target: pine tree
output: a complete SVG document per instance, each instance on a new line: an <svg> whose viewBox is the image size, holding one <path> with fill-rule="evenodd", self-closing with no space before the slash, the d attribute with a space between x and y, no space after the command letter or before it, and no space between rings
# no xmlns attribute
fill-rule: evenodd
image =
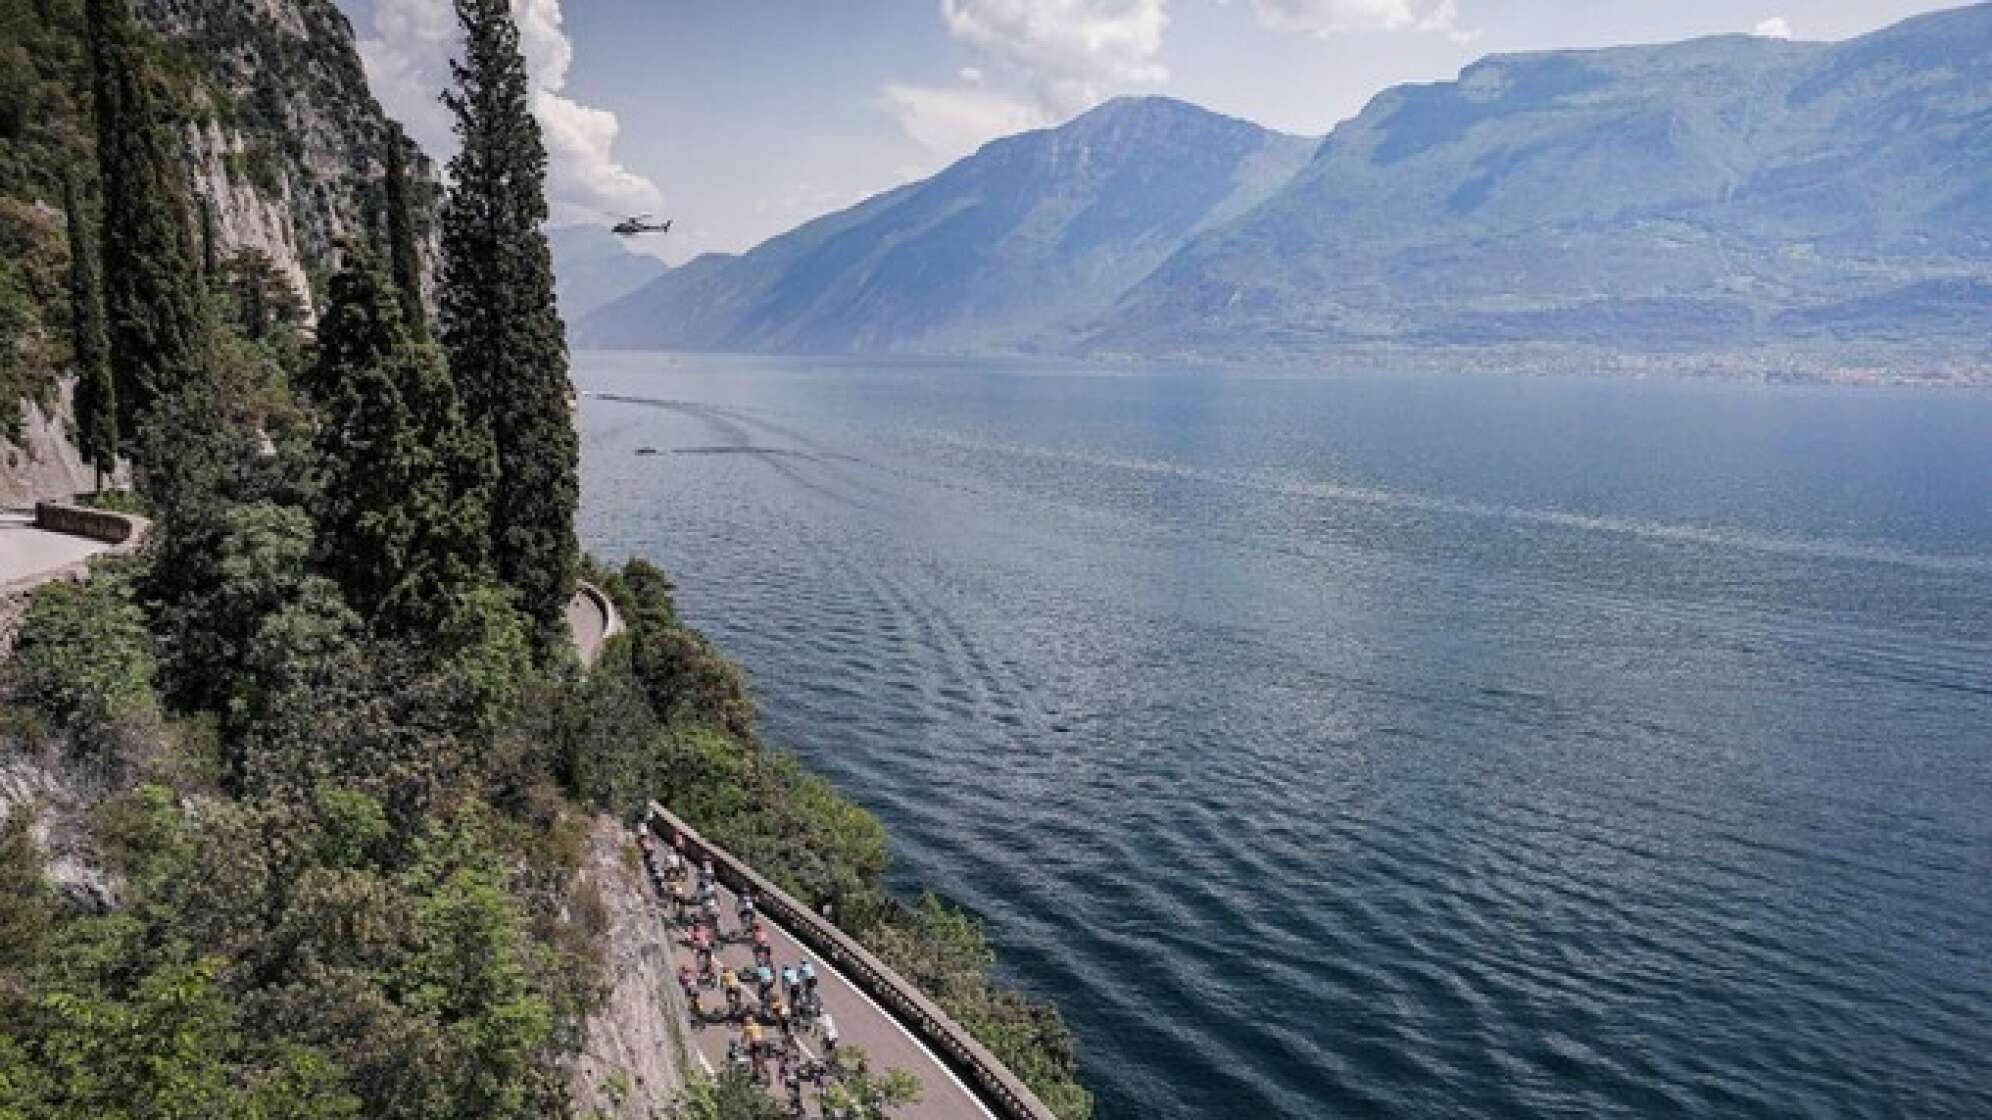
<svg viewBox="0 0 1992 1120"><path fill-rule="evenodd" d="M483 571L488 537L483 487L490 473L488 443L464 425L451 380L435 347L413 339L402 321L397 293L369 259L355 252L333 280L326 314L319 328L318 359L304 381L320 412L319 448L326 482L313 512L326 569L340 584L347 602L380 633L433 635L447 628Z"/></svg>
<svg viewBox="0 0 1992 1120"><path fill-rule="evenodd" d="M85 0L103 194L103 277L119 433L130 441L160 395L196 366L206 337L202 285L194 231L190 184L167 105L127 0Z"/></svg>
<svg viewBox="0 0 1992 1120"><path fill-rule="evenodd" d="M399 295L403 319L416 341L428 341L427 311L423 300L421 260L413 220L407 169L407 138L399 125L390 125L386 148L385 175L386 204L392 274Z"/></svg>
<svg viewBox="0 0 1992 1120"><path fill-rule="evenodd" d="M518 593L520 605L536 622L542 655L561 642L564 609L573 589L578 550L572 521L578 498L578 447L570 413L571 396L564 328L556 308L549 248L541 228L549 215L543 190L547 159L539 127L529 111L527 75L508 0L454 0L466 37L463 60L452 64L456 87L446 94L461 145L449 168L454 186L443 212L440 311L442 339L467 420L492 435L497 471L490 511L491 555L499 577Z"/></svg>
<svg viewBox="0 0 1992 1120"><path fill-rule="evenodd" d="M71 260L70 287L73 349L78 376L75 397L79 449L84 460L95 467L97 489L101 489L105 472L114 469L120 443L116 392L109 364L109 346L100 274L80 189L73 171L66 177L64 195Z"/></svg>

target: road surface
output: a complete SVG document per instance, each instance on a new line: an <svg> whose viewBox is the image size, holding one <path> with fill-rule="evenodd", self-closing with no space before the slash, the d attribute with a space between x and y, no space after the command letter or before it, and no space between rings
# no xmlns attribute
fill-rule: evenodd
<svg viewBox="0 0 1992 1120"><path fill-rule="evenodd" d="M623 625L613 605L603 596L584 585L577 588L566 609L566 618L579 658L585 668L593 665L607 639L622 631Z"/></svg>
<svg viewBox="0 0 1992 1120"><path fill-rule="evenodd" d="M788 932L764 917L777 971L808 958L817 971L823 1005L838 1027L840 1049L855 1046L863 1050L872 1071L903 1069L921 1083L920 1100L894 1113L903 1120L994 1120L993 1114L923 1045L851 983L803 947ZM724 1068L729 1041L740 1038L740 1027L725 1017L725 995L715 987L701 993L706 1019L694 1017L692 1040L701 1068L716 1072ZM720 887L720 925L727 939L718 950L715 970L729 964L742 974L747 1008L757 1007L752 977L753 959L751 943L739 936L734 892ZM695 965L694 955L682 933L673 939L675 965ZM820 1059L824 1053L820 1037L813 1031L802 1033L802 1045L807 1056ZM821 1116L815 1091L805 1089L809 1117ZM765 1035L771 1041L779 1039L779 1029L768 1027Z"/></svg>
<svg viewBox="0 0 1992 1120"><path fill-rule="evenodd" d="M34 527L30 521L10 516L0 520L0 587L32 581L79 563L92 556L109 550L110 544L86 538L45 531Z"/></svg>

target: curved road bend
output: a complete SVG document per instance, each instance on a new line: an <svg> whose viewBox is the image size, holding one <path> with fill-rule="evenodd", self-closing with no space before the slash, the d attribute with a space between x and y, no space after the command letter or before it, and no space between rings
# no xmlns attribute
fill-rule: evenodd
<svg viewBox="0 0 1992 1120"><path fill-rule="evenodd" d="M51 573L69 568L92 556L109 551L109 544L87 538L52 532L35 527L31 515L0 515L0 589L15 583L25 584Z"/></svg>
<svg viewBox="0 0 1992 1120"><path fill-rule="evenodd" d="M606 640L622 631L623 624L613 605L606 596L584 583L577 588L566 609L566 621L583 667L591 667L597 659Z"/></svg>
<svg viewBox="0 0 1992 1120"><path fill-rule="evenodd" d="M822 1003L837 1025L840 1047L855 1045L863 1050L872 1071L903 1069L918 1080L922 1089L919 1101L895 1114L908 1120L995 1120L994 1115L936 1056L836 970L810 952L787 931L763 915L778 975L782 967L808 958L817 971ZM721 990L705 989L701 998L708 1017L703 1024L694 1016L692 1040L700 1066L715 1073L724 1069L728 1042L740 1037L739 1027L725 1018L726 1000ZM721 927L729 939L716 950L717 968L730 965L743 974L744 1005L752 1012L758 1005L751 976L754 961L750 942L737 939L736 893L720 885ZM694 955L685 937L673 937L673 973L679 965L695 965ZM823 1053L820 1037L812 1031L799 1033L807 1055L820 1059ZM815 1092L805 1090L811 1116L817 1116ZM770 1040L779 1037L778 1029L767 1028Z"/></svg>

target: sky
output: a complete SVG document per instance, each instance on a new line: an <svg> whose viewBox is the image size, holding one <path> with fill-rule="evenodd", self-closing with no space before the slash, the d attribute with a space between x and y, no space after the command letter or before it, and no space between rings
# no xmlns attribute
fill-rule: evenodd
<svg viewBox="0 0 1992 1120"><path fill-rule="evenodd" d="M1664 42L1710 34L1739 33L1827 40L1851 37L1956 2L1923 0L512 0L550 158L549 196L556 222L605 221L641 211L676 220L671 234L637 239L634 245L676 264L706 251L738 252L814 217L939 170L994 137L1061 122L1114 95L1164 94L1295 134L1323 135L1392 84L1449 80L1470 62L1490 53ZM454 42L452 0L336 0L352 21L371 83L387 111L439 159L453 148L447 115L438 101Z"/></svg>

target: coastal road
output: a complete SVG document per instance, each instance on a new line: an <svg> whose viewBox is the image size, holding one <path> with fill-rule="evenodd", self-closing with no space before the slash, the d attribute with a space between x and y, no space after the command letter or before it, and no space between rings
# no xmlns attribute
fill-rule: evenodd
<svg viewBox="0 0 1992 1120"><path fill-rule="evenodd" d="M35 527L30 516L0 515L0 587L37 580L51 573L61 571L109 549L110 544L87 538L46 531Z"/></svg>
<svg viewBox="0 0 1992 1120"><path fill-rule="evenodd" d="M566 620L582 665L588 667L593 665L607 639L621 632L623 625L618 613L608 598L590 585L584 584L577 588L566 609Z"/></svg>
<svg viewBox="0 0 1992 1120"><path fill-rule="evenodd" d="M907 1120L995 1120L993 1115L938 1058L849 981L803 947L787 931L764 917L778 975L782 967L808 958L817 971L823 1004L838 1028L840 1047L861 1047L872 1070L903 1069L918 1080L922 1089L918 1102L894 1114ZM702 1023L694 1016L692 1039L701 1067L716 1072L723 1069L729 1040L740 1038L739 1026L725 1019L725 997L717 988L706 990L701 998L709 1019ZM747 1008L757 1006L751 974L754 959L750 942L729 939L717 952L721 968L729 964L742 974ZM730 937L737 937L735 893L720 887L721 927ZM694 965L694 955L683 935L673 938L675 965ZM824 1050L815 1032L805 1032L801 1040L807 1054L820 1059ZM821 1115L814 1091L805 1089L810 1117ZM768 1027L766 1038L777 1039L780 1031Z"/></svg>

